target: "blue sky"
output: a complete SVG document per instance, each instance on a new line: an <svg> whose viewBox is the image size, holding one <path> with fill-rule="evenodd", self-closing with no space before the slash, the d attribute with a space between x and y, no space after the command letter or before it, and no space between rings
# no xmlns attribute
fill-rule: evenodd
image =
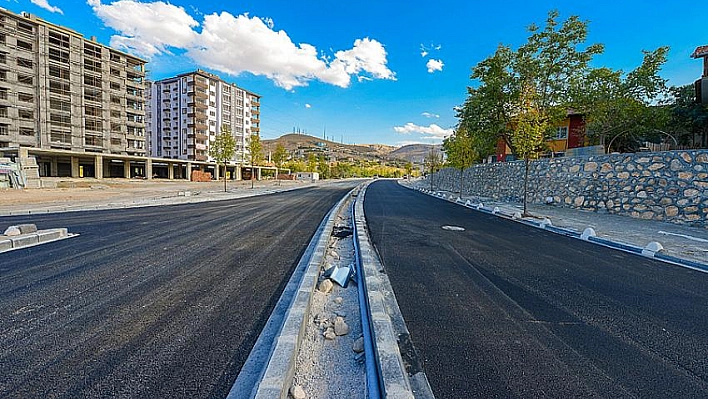
<svg viewBox="0 0 708 399"><path fill-rule="evenodd" d="M235 2L187 0L156 1L142 0L0 0L0 5L14 12L26 11L54 23L72 28L87 37L96 36L98 41L148 59L149 79L160 79L199 68L216 73L226 80L262 95L261 134L267 140L298 129L309 134L347 143L376 143L394 145L413 143L438 143L456 124L453 108L464 101L471 67L491 54L500 43L517 47L527 39L526 27L533 22L542 25L550 9L560 10L562 20L573 14L590 21L588 43L604 43L606 52L595 59L594 64L628 71L640 64L643 50L665 45L672 47L662 74L672 86L691 83L701 75L701 61L689 58L696 46L708 44L708 1L563 0L553 1L448 1L326 1L322 0L294 1L247 0Z"/></svg>

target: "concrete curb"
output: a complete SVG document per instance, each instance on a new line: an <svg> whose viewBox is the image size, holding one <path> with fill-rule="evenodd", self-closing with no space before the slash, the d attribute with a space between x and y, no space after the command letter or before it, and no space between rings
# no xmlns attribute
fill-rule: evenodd
<svg viewBox="0 0 708 399"><path fill-rule="evenodd" d="M360 191L355 204L355 221L360 253L360 259L362 263L375 341L375 348L384 391L381 396L388 398L433 398L432 392L424 372L413 369L409 378L410 362L404 362L401 352L400 346L410 344L409 334L395 297L394 293L377 252L369 238L363 205L365 195L369 182Z"/></svg>
<svg viewBox="0 0 708 399"><path fill-rule="evenodd" d="M8 252L14 250L35 246L42 244L60 240L77 236L77 234L69 234L66 228L57 228L53 229L39 230L35 232L13 236L3 236L0 240L0 253Z"/></svg>
<svg viewBox="0 0 708 399"><path fill-rule="evenodd" d="M294 372L296 359L307 322L312 294L316 288L319 272L334 225L336 216L346 200L358 188L354 188L346 195L330 210L321 223L296 268L288 283L229 393L226 399L256 398L260 399L287 398Z"/></svg>
<svg viewBox="0 0 708 399"><path fill-rule="evenodd" d="M493 209L484 206L482 203L474 204L469 201L463 202L458 196L455 200L452 194L448 197L439 192L420 188L416 188L401 184L403 187L429 195L435 198L441 199L481 212L495 215L503 218L534 227L544 229L548 231L614 249L653 259L667 263L699 271L708 273L708 264L664 254L659 251L651 250L654 242L648 243L647 247L641 247L629 244L597 237L595 236L593 231L591 235L586 237L586 232L582 234L572 230L553 226L548 218L541 221L534 221L522 219L517 213L511 214L503 212L497 207Z"/></svg>

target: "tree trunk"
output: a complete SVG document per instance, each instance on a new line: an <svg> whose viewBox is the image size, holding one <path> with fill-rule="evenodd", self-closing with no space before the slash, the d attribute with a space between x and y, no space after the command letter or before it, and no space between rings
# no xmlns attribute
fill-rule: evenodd
<svg viewBox="0 0 708 399"><path fill-rule="evenodd" d="M226 164L224 164L224 168L223 172L224 176L224 191L227 192L227 171Z"/></svg>
<svg viewBox="0 0 708 399"><path fill-rule="evenodd" d="M524 159L525 168L524 179L523 203L523 214L524 216L528 216L527 208L528 192L528 178L530 165L530 161L527 155Z"/></svg>

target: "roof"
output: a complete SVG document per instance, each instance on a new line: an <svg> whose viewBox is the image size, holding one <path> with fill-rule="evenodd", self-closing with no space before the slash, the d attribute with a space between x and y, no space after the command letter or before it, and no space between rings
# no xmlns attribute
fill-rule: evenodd
<svg viewBox="0 0 708 399"><path fill-rule="evenodd" d="M696 58L707 57L708 55L708 45L702 45L704 46L700 46L695 49L691 56L692 58Z"/></svg>

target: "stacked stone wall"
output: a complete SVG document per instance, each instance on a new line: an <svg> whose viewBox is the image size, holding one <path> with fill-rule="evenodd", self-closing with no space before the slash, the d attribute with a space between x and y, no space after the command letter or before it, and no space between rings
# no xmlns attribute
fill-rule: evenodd
<svg viewBox="0 0 708 399"><path fill-rule="evenodd" d="M657 220L707 227L708 209L708 150L651 153L617 154L588 157L573 157L535 160L530 163L529 180L529 203L546 203L551 197L553 205L632 216L637 218ZM465 195L484 197L505 201L521 202L523 194L524 161L503 163L482 164L466 169L463 174L463 191ZM434 188L457 192L460 187L460 170L448 168L433 175Z"/></svg>

